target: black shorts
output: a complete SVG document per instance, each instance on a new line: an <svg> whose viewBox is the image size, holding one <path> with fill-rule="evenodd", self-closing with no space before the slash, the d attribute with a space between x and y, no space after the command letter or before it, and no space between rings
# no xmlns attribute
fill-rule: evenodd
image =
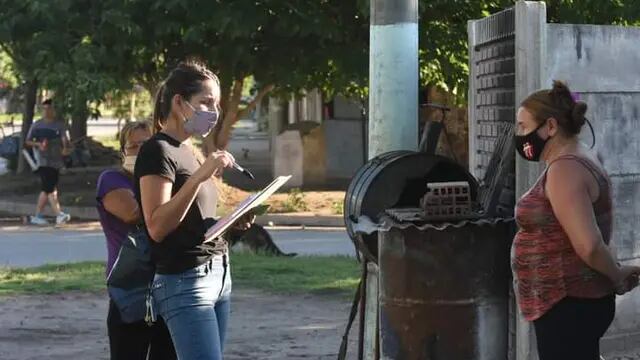
<svg viewBox="0 0 640 360"><path fill-rule="evenodd" d="M53 193L56 189L59 179L59 170L55 168L51 167L40 167L37 171L41 179L41 190L47 194Z"/></svg>

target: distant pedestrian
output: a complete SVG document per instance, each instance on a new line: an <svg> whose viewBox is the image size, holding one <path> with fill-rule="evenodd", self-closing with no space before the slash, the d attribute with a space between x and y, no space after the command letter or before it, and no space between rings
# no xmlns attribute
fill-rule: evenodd
<svg viewBox="0 0 640 360"><path fill-rule="evenodd" d="M622 266L616 263L615 256L609 247L614 221L610 179L595 154L579 142L578 135L586 121L585 114L588 106L582 101L576 101L565 83L555 81L552 89L538 91L528 96L521 104L517 116L516 149L523 158L530 161L544 161L547 167L534 185L516 204L516 218L519 228L513 244L512 263L519 306L526 320L533 322L540 360L564 360L568 359L599 360L599 341L611 324L615 313L615 293L622 295L637 286L640 268L635 266Z"/></svg>
<svg viewBox="0 0 640 360"><path fill-rule="evenodd" d="M43 118L33 123L25 138L25 146L32 148L37 167L36 173L40 176L41 182L41 191L38 198L35 215L31 217L30 223L37 225L45 225L49 223L42 214L48 201L56 217L55 223L59 225L70 221L70 215L62 211L59 203L57 186L59 179L59 171L64 165L63 156L68 154L69 148L69 140L66 127L63 123L56 121L56 115L51 98L42 102L43 114Z"/></svg>

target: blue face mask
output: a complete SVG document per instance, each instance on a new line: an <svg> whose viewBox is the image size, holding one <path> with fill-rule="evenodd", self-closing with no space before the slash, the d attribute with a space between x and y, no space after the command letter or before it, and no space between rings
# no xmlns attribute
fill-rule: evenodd
<svg viewBox="0 0 640 360"><path fill-rule="evenodd" d="M189 102L185 101L188 105L193 111L193 115L185 121L184 126L185 131L189 134L193 135L197 135L206 136L213 129L217 122L219 116L219 112L200 110L195 109Z"/></svg>

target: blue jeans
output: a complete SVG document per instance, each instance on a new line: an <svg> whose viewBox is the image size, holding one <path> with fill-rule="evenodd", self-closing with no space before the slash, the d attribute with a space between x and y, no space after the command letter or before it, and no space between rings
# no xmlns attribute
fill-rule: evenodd
<svg viewBox="0 0 640 360"><path fill-rule="evenodd" d="M230 308L231 278L227 254L213 256L207 263L179 274L156 274L152 286L152 294L155 311L165 322L171 335L178 358L182 360L223 360L223 350Z"/></svg>

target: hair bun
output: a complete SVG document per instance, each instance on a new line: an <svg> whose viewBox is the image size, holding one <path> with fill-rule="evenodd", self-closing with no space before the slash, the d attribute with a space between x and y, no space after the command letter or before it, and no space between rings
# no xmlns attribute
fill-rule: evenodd
<svg viewBox="0 0 640 360"><path fill-rule="evenodd" d="M567 85L562 81L554 80L552 89L550 91L550 96L556 107L567 115L565 130L571 134L579 134L586 121L585 116L587 109L587 104L582 101L576 101L576 99Z"/></svg>
<svg viewBox="0 0 640 360"><path fill-rule="evenodd" d="M562 81L558 80L554 80L552 88L550 92L552 96L556 99L563 101L561 102L568 101L573 102L573 97L570 90L566 84Z"/></svg>
<svg viewBox="0 0 640 360"><path fill-rule="evenodd" d="M584 124L586 120L585 116L588 107L586 103L582 101L576 101L573 107L571 112L571 116L572 124L577 134Z"/></svg>

